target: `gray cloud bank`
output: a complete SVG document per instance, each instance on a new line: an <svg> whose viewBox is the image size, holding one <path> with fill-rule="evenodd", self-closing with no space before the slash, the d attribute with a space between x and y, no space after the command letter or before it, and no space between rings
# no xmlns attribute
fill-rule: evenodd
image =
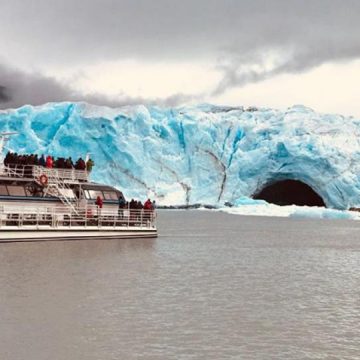
<svg viewBox="0 0 360 360"><path fill-rule="evenodd" d="M212 94L218 95L232 87L260 81L279 74L302 72L324 63L350 60L360 57L360 22L357 17L360 12L360 1L356 0L202 0L86 0L11 0L0 0L1 46L0 55L12 59L23 68L29 65L38 67L50 65L74 66L93 64L100 61L124 59L136 59L144 61L188 61L208 59L222 72L224 76ZM37 97L66 99L80 96L69 91L67 87L51 79L33 75L24 78L18 74L25 83L16 83L16 75L9 86L0 78L0 101L22 96L24 101L40 101ZM30 80L40 88L49 87L49 93L30 94ZM280 56L270 67L267 63L269 56L275 53Z"/></svg>
<svg viewBox="0 0 360 360"><path fill-rule="evenodd" d="M19 107L25 104L40 105L47 102L66 101L85 101L97 105L102 105L114 107L125 105L138 104L158 104L168 106L173 106L190 100L190 97L184 94L175 94L163 99L150 99L129 97L123 94L115 97L108 97L98 93L88 94L83 94L76 91L64 84L51 77L44 76L38 73L28 73L0 64L0 109L15 108Z"/></svg>

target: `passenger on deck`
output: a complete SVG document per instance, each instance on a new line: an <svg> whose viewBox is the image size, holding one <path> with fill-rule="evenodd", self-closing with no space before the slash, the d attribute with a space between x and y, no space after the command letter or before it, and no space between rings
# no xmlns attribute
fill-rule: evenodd
<svg viewBox="0 0 360 360"><path fill-rule="evenodd" d="M150 199L146 199L148 200L144 203L143 209L144 207L144 210L152 210L152 203Z"/></svg>
<svg viewBox="0 0 360 360"><path fill-rule="evenodd" d="M152 203L150 199L147 199L145 203L144 204L143 209L145 210L144 213L144 219L150 220L152 208Z"/></svg>
<svg viewBox="0 0 360 360"><path fill-rule="evenodd" d="M80 170L84 170L86 169L86 165L84 160L80 157L77 161L75 165L75 169Z"/></svg>
<svg viewBox="0 0 360 360"><path fill-rule="evenodd" d="M86 170L89 172L91 172L94 165L94 163L92 159L90 158L86 163Z"/></svg>
<svg viewBox="0 0 360 360"><path fill-rule="evenodd" d="M51 156L49 154L46 159L46 168L53 168L53 160Z"/></svg>
<svg viewBox="0 0 360 360"><path fill-rule="evenodd" d="M64 169L65 167L65 158L61 157L59 158L55 161L55 167L60 169Z"/></svg>
<svg viewBox="0 0 360 360"><path fill-rule="evenodd" d="M124 209L126 205L126 202L123 196L120 196L118 201L119 207L118 214L120 218L123 218L124 212L123 208Z"/></svg>
<svg viewBox="0 0 360 360"><path fill-rule="evenodd" d="M101 209L103 206L103 201L101 197L99 196L97 196L95 204Z"/></svg>
<svg viewBox="0 0 360 360"><path fill-rule="evenodd" d="M130 212L130 222L131 222L135 221L136 215L136 201L133 199L132 198L129 204Z"/></svg>
<svg viewBox="0 0 360 360"><path fill-rule="evenodd" d="M42 154L39 160L39 165L45 167L46 165L46 161L44 155Z"/></svg>
<svg viewBox="0 0 360 360"><path fill-rule="evenodd" d="M74 167L73 162L71 157L67 158L69 159L66 159L65 163L65 167L68 169L72 169Z"/></svg>
<svg viewBox="0 0 360 360"><path fill-rule="evenodd" d="M103 207L103 201L101 197L99 196L97 196L95 203L97 207L97 216L99 217L101 214L101 210Z"/></svg>
<svg viewBox="0 0 360 360"><path fill-rule="evenodd" d="M7 166L11 163L11 161L12 153L9 151L8 151L4 159L4 165Z"/></svg>

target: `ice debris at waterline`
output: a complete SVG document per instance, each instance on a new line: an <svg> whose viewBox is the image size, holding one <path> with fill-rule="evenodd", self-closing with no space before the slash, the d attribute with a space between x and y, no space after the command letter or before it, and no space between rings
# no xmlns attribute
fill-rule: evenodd
<svg viewBox="0 0 360 360"><path fill-rule="evenodd" d="M230 214L239 215L264 216L290 217L303 218L328 219L337 219L360 220L360 213L351 211L331 209L322 207L298 206L294 205L286 206L281 206L273 204L270 204L262 200L255 200L244 197L237 201L236 206L219 208L218 211L225 212Z"/></svg>
<svg viewBox="0 0 360 360"><path fill-rule="evenodd" d="M20 135L12 137L7 145L9 149L19 152L51 153L55 156L71 156L75 158L90 152L96 164L93 174L93 180L112 184L123 190L126 196L143 199L148 196L157 200L161 204L193 204L197 203L221 205L227 202L232 203L243 196L250 197L258 193L266 186L282 180L299 180L313 189L321 198L327 207L341 209L360 206L360 120L339 115L319 114L303 106L294 106L285 111L270 109L249 109L204 105L173 108L163 108L152 106L127 106L116 108L101 107L82 103L50 103L39 107L25 106L18 109L0 112L0 131L18 131Z"/></svg>

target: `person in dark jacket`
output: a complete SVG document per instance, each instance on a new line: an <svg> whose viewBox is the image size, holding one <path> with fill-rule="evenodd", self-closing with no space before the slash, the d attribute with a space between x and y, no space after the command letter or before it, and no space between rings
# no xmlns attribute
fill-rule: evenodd
<svg viewBox="0 0 360 360"><path fill-rule="evenodd" d="M78 170L85 170L86 165L85 164L85 163L81 157L76 161L75 165L75 169Z"/></svg>
<svg viewBox="0 0 360 360"><path fill-rule="evenodd" d="M65 167L65 158L61 157L57 159L56 162L56 167L60 169L64 169Z"/></svg>
<svg viewBox="0 0 360 360"><path fill-rule="evenodd" d="M10 162L11 157L11 153L10 151L8 152L7 153L4 159L4 165L7 166L8 166L8 165Z"/></svg>
<svg viewBox="0 0 360 360"><path fill-rule="evenodd" d="M72 169L74 167L73 162L71 157L70 156L67 160L66 158L65 165L67 169Z"/></svg>
<svg viewBox="0 0 360 360"><path fill-rule="evenodd" d="M118 205L119 203L119 208L118 213L120 218L122 219L124 215L124 210L123 210L125 207L126 206L126 202L123 196L120 196L119 198Z"/></svg>
<svg viewBox="0 0 360 360"><path fill-rule="evenodd" d="M39 165L45 167L46 165L46 161L44 155L45 154L42 154L39 160Z"/></svg>

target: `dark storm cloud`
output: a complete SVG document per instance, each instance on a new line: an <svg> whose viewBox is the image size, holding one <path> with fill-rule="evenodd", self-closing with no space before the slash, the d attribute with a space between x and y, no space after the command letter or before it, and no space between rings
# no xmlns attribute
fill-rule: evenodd
<svg viewBox="0 0 360 360"><path fill-rule="evenodd" d="M114 107L118 106L136 104L161 104L167 106L173 106L191 99L188 96L183 94L176 94L163 99L149 99L129 97L124 94L116 97L108 97L101 94L82 94L63 84L51 77L47 77L37 73L28 73L5 66L0 64L0 109L16 108L26 104L39 105L47 102L64 101L85 101L96 105L105 105Z"/></svg>
<svg viewBox="0 0 360 360"><path fill-rule="evenodd" d="M85 0L0 0L1 46L0 55L12 58L18 63L41 67L49 64L66 66L95 63L99 61L125 59L139 59L145 61L182 61L205 60L213 61L223 73L223 78L214 93L219 94L231 87L258 81L283 73L301 72L330 61L335 62L357 58L360 54L360 24L358 17L360 10L360 0L181 0ZM267 67L267 56L275 52L282 55L272 67ZM59 87L60 94L65 88Z"/></svg>
<svg viewBox="0 0 360 360"><path fill-rule="evenodd" d="M235 56L230 58L223 64L217 67L223 72L223 77L212 94L217 95L224 93L229 88L237 86L243 86L252 83L256 83L270 78L277 75L289 73L295 74L304 72L324 63L333 62L339 62L357 59L360 57L360 44L354 44L354 47L350 48L343 47L341 53L335 53L330 49L321 49L313 54L311 49L298 49L283 57L279 61L269 68L265 66L266 59L266 55L259 55L255 60L251 62L247 59ZM255 64L255 69L250 68Z"/></svg>
<svg viewBox="0 0 360 360"><path fill-rule="evenodd" d="M25 104L32 104L36 105L52 101L79 100L78 95L68 87L60 83L53 78L44 76L38 73L28 73L8 67L4 65L0 65L0 108L11 108L18 107Z"/></svg>
<svg viewBox="0 0 360 360"><path fill-rule="evenodd" d="M10 101L11 99L8 93L8 89L4 86L0 86L0 103L5 102L5 103Z"/></svg>

